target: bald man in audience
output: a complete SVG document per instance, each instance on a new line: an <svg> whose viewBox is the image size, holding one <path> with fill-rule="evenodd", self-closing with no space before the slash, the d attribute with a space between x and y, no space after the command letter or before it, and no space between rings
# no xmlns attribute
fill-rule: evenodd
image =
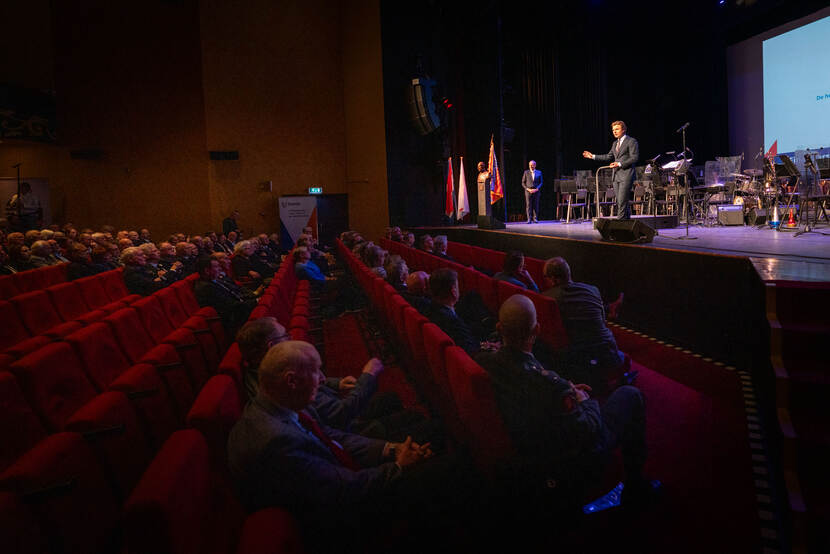
<svg viewBox="0 0 830 554"><path fill-rule="evenodd" d="M431 302L429 294L429 274L423 271L417 271L409 274L406 280L406 285L405 290L398 291L404 299L418 311L425 315L430 306Z"/></svg>
<svg viewBox="0 0 830 554"><path fill-rule="evenodd" d="M650 501L658 495L662 486L659 482L645 479L643 469L647 452L645 438L645 405L642 393L634 386L622 386L613 392L602 407L590 397L591 387L584 384L575 384L543 366L531 352L540 330L534 304L527 296L517 294L507 299L500 308L497 327L504 345L496 352L481 353L475 358L490 375L497 403L513 443L519 454L538 474L533 477L542 478L550 475L569 476L570 486L578 485L575 501L582 501L579 495L600 479L614 449L620 446L625 474L623 502L636 505Z"/></svg>
<svg viewBox="0 0 830 554"><path fill-rule="evenodd" d="M38 240L33 243L30 248L31 251L30 262L35 268L40 267L44 267L54 265L59 262L52 256L52 251L48 242L44 240Z"/></svg>

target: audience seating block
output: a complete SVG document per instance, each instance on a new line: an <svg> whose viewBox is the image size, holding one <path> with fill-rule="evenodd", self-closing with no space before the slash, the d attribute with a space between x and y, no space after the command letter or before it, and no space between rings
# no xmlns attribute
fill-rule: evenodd
<svg viewBox="0 0 830 554"><path fill-rule="evenodd" d="M0 445L0 472L9 466L21 455L47 434L38 417L26 400L13 375L4 371L0 371Z"/></svg>

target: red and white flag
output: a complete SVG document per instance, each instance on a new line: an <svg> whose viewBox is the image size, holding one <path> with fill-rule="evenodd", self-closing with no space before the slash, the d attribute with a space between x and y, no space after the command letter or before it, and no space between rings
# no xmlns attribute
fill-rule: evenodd
<svg viewBox="0 0 830 554"><path fill-rule="evenodd" d="M460 170L457 209L457 219L461 220L465 215L470 213L469 203L467 191L466 179L464 171L463 158L462 156L460 159Z"/></svg>
<svg viewBox="0 0 830 554"><path fill-rule="evenodd" d="M765 155L766 158L775 158L777 155L777 141L776 139Z"/></svg>
<svg viewBox="0 0 830 554"><path fill-rule="evenodd" d="M454 181L452 164L452 160L451 156L448 160L448 172L446 184L445 207L445 213L448 217L452 217L454 212Z"/></svg>

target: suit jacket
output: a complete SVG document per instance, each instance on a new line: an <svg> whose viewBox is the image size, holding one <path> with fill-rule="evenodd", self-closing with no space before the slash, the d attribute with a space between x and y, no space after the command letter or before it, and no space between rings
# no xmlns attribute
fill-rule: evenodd
<svg viewBox="0 0 830 554"><path fill-rule="evenodd" d="M570 395L570 384L552 371L546 371L533 355L505 345L498 352L481 352L475 360L489 373L495 398L509 434L517 450L523 457L540 461L568 458L601 451L606 446L606 434L598 402L592 399L579 403L569 413L564 407L564 396Z"/></svg>
<svg viewBox="0 0 830 554"><path fill-rule="evenodd" d="M255 510L271 506L286 506L301 517L337 517L338 512L382 492L401 475L400 468L393 462L383 462L382 457L385 441L366 438L321 425L328 436L342 445L363 469L355 471L346 468L338 462L331 450L297 421L296 413L273 403L260 393L246 407L242 416L231 431L228 443L228 461L231 473L243 501L248 509ZM306 408L310 416L320 421L313 408Z"/></svg>
<svg viewBox="0 0 830 554"><path fill-rule="evenodd" d="M613 182L633 185L636 175L635 165L639 159L639 149L637 140L632 137L626 135L618 151L616 147L618 141L616 139L612 144L608 154L595 154L594 159L601 162L619 162L621 167L613 169Z"/></svg>
<svg viewBox="0 0 830 554"><path fill-rule="evenodd" d="M147 296L169 284L163 280L159 281L154 281L157 277L157 270L148 265L144 266L126 266L124 270L123 276L125 284L129 292L133 294L138 294L142 296Z"/></svg>
<svg viewBox="0 0 830 554"><path fill-rule="evenodd" d="M524 171L522 179L522 186L525 190L532 189L541 189L543 185L543 180L542 173L539 169L532 171L528 169Z"/></svg>
<svg viewBox="0 0 830 554"><path fill-rule="evenodd" d="M473 355L479 352L480 348L480 342L474 335L469 325L453 310L444 305L433 301L429 307L425 315L451 338L455 344L465 350L469 355Z"/></svg>
<svg viewBox="0 0 830 554"><path fill-rule="evenodd" d="M194 285L194 292L199 305L203 307L208 306L213 307L222 319L224 326L229 330L234 330L245 322L256 303L255 297L246 295L228 284L198 279Z"/></svg>

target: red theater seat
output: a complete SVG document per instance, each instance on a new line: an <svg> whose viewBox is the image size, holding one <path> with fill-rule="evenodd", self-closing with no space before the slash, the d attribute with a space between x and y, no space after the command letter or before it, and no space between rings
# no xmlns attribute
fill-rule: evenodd
<svg viewBox="0 0 830 554"><path fill-rule="evenodd" d="M14 375L29 404L38 415L48 430L55 431L62 429L68 419L81 407L97 395L97 391L85 374L82 363L69 344L56 341L24 357L12 364L9 368Z"/></svg>
<svg viewBox="0 0 830 554"><path fill-rule="evenodd" d="M25 293L12 298L11 302L15 307L24 325L32 336L44 334L54 337L62 337L82 327L81 322L64 322L59 316L47 293L41 290L32 292Z"/></svg>
<svg viewBox="0 0 830 554"><path fill-rule="evenodd" d="M246 519L243 511L223 483L217 485L210 462L208 446L204 437L197 430L189 429L176 432L168 440L150 465L125 506L124 534L126 550L130 552L173 552L180 554L248 552L296 552L299 548L299 539L294 521L279 509L264 510Z"/></svg>
<svg viewBox="0 0 830 554"><path fill-rule="evenodd" d="M227 351L219 365L218 372L232 377L241 391L243 382L242 375L242 356L238 346L238 343L234 342Z"/></svg>
<svg viewBox="0 0 830 554"><path fill-rule="evenodd" d="M179 327L188 319L189 315L183 308L178 297L175 290L167 287L156 292L154 296L157 297L164 312L173 327Z"/></svg>
<svg viewBox="0 0 830 554"><path fill-rule="evenodd" d="M79 321L86 324L99 320L107 314L102 310L92 310L85 302L75 282L66 282L59 284L50 286L46 290L62 321Z"/></svg>
<svg viewBox="0 0 830 554"><path fill-rule="evenodd" d="M140 295L130 294L123 280L123 269L119 268L96 275L101 281L103 287L112 301L121 301L131 303L140 298Z"/></svg>
<svg viewBox="0 0 830 554"><path fill-rule="evenodd" d="M424 347L433 384L430 396L436 400L437 406L444 416L454 417L454 409L446 371L445 358L445 350L454 344L451 338L432 322L423 325Z"/></svg>
<svg viewBox="0 0 830 554"><path fill-rule="evenodd" d="M7 492L0 492L0 538L2 538L4 550L18 554L40 554L50 551L46 530L39 524L35 515L30 507L19 494Z"/></svg>
<svg viewBox="0 0 830 554"><path fill-rule="evenodd" d="M100 309L108 313L111 313L128 305L126 301L120 300L112 301L104 287L104 279L98 275L84 277L73 281L80 291L82 298L91 309L96 310Z"/></svg>
<svg viewBox="0 0 830 554"><path fill-rule="evenodd" d="M207 382L197 397L187 416L187 425L200 431L207 441L212 456L218 466L224 466L226 462L227 441L231 429L241 416L242 408L239 391L233 379L227 375L215 375Z"/></svg>
<svg viewBox="0 0 830 554"><path fill-rule="evenodd" d="M136 412L124 392L110 391L99 395L73 415L66 425L66 430L80 432L90 444L113 482L113 486L118 493L119 500L125 500L137 482L150 460L151 452L147 436L139 421Z"/></svg>
<svg viewBox="0 0 830 554"><path fill-rule="evenodd" d="M6 300L21 293L14 280L12 275L8 275L6 276L0 276L0 300Z"/></svg>
<svg viewBox="0 0 830 554"><path fill-rule="evenodd" d="M459 419L465 431L464 436L474 454L474 458L485 470L492 470L498 463L513 455L513 447L497 406L489 376L464 350L456 346L452 346L446 349L446 364L449 383Z"/></svg>
<svg viewBox="0 0 830 554"><path fill-rule="evenodd" d="M134 407L141 423L154 449L159 448L163 443L175 430L181 426L183 419L178 416L176 401L170 393L170 389L158 373L153 365L147 364L136 364L111 384L110 389L124 392Z"/></svg>
<svg viewBox="0 0 830 554"><path fill-rule="evenodd" d="M23 456L0 476L0 489L19 493L38 516L42 527L63 552L103 553L118 551L116 530L120 515L119 506L110 483L105 478L105 472L90 447L79 433L64 432L48 436Z"/></svg>
<svg viewBox="0 0 830 554"><path fill-rule="evenodd" d="M0 351L32 337L30 333L23 322L14 306L9 302L0 300L0 322L2 322L2 328L0 328Z"/></svg>
<svg viewBox="0 0 830 554"><path fill-rule="evenodd" d="M103 319L103 323L109 325L117 341L131 363L136 363L154 347L156 343L142 325L138 312L130 307L115 312Z"/></svg>
<svg viewBox="0 0 830 554"><path fill-rule="evenodd" d="M99 391L105 391L111 382L129 368L130 362L116 341L109 325L103 322L98 322L70 334L65 339L73 348L81 360L89 378Z"/></svg>
<svg viewBox="0 0 830 554"><path fill-rule="evenodd" d="M5 469L20 456L47 434L37 415L25 399L13 375L4 371L0 371L0 445L0 471Z"/></svg>
<svg viewBox="0 0 830 554"><path fill-rule="evenodd" d="M162 342L166 336L170 334L174 329L165 314L158 300L155 296L148 296L136 301L130 305L137 311L142 324L147 332L156 344Z"/></svg>

